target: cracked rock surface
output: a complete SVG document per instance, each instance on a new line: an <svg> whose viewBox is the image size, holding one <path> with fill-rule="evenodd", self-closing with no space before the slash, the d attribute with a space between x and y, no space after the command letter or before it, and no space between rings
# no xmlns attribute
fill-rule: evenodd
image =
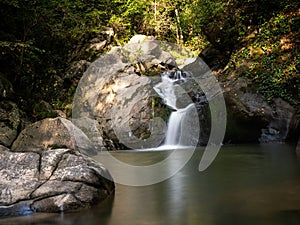
<svg viewBox="0 0 300 225"><path fill-rule="evenodd" d="M0 217L7 216L22 215L37 212L57 212L68 211L91 206L103 200L111 194L114 190L114 183L104 178L110 176L108 171L102 165L83 155L77 151L63 148L59 149L53 149L41 152L12 152L7 149L3 148L0 152Z"/></svg>

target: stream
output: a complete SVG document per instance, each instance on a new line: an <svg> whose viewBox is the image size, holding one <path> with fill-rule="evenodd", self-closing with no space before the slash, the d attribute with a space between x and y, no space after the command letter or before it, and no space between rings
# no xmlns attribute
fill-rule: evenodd
<svg viewBox="0 0 300 225"><path fill-rule="evenodd" d="M77 212L58 214L38 214L12 218L0 219L0 225L12 225L16 224L29 225L131 225L164 225L168 224L183 225L253 225L261 224L266 225L298 225L300 221L300 159L295 153L295 146L283 144L270 144L266 145L255 145L223 146L216 159L208 169L202 172L198 172L198 167L204 148L198 148L189 162L174 176L162 182L147 186L135 187L116 184L115 194L97 206ZM161 160L169 155L172 150L160 150L158 151L139 151L113 152L113 156L127 163L150 164Z"/></svg>

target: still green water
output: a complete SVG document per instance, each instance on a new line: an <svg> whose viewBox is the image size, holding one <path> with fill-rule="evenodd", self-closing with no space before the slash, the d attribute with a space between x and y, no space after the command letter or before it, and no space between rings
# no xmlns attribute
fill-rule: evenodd
<svg viewBox="0 0 300 225"><path fill-rule="evenodd" d="M212 165L202 173L198 171L199 162L203 152L202 148L197 149L190 161L176 175L169 179L153 185L141 187L134 187L116 184L115 195L99 205L79 212L59 214L41 214L5 219L0 219L0 224L7 225L19 224L26 225L126 225L247 225L300 225L300 159L295 153L295 146L279 144L268 145L226 146L222 148ZM166 157L170 151L162 151L116 153L113 153L115 157L126 162L135 162L139 164L150 164Z"/></svg>

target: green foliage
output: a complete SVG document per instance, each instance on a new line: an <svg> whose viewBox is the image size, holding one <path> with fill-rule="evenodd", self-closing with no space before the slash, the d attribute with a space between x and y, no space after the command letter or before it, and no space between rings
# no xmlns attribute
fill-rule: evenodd
<svg viewBox="0 0 300 225"><path fill-rule="evenodd" d="M171 113L171 110L163 103L162 99L158 96L153 96L152 99L151 104L152 114L152 118L159 117L157 118L161 118L165 121L167 121Z"/></svg>
<svg viewBox="0 0 300 225"><path fill-rule="evenodd" d="M141 34L152 35L159 39L183 45L194 51L199 52L209 45L229 54L233 53L231 63L238 67L246 61L252 63L249 70L242 75L248 76L259 85L259 89L269 100L278 95L294 104L298 104L299 92L299 45L295 44L299 37L299 15L287 13L297 11L300 4L292 0L247 0L243 1L235 0L189 0L185 1L171 0L56 0L46 1L2 0L0 4L0 55L1 73L13 86L20 104L24 106L24 110L33 111L33 103L42 100L53 103L65 101L60 97L63 86L62 76L73 60L84 59L86 52L83 47L92 37L101 33L104 26L113 27L115 44L121 44L128 41L134 34ZM71 96L77 87L73 84L65 91L67 96ZM99 55L89 53L88 60L92 60Z"/></svg>
<svg viewBox="0 0 300 225"><path fill-rule="evenodd" d="M91 34L101 32L101 27L107 24L114 4L107 0L77 0L71 1L67 0L59 1L54 0L48 1L26 1L20 0L6 1L0 1L0 56L1 72L13 85L21 105L23 105L25 111L33 111L32 107L33 103L42 99L49 101L55 101L58 95L61 91L61 86L58 85L60 77L68 67L70 60L80 59L82 53L76 50L77 46L83 44L85 39Z"/></svg>
<svg viewBox="0 0 300 225"><path fill-rule="evenodd" d="M144 0L134 0L120 1L116 0L115 3L117 7L116 8L114 12L111 16L109 22L109 26L113 27L116 33L116 37L118 41L119 40L123 43L129 40L130 37L138 33L145 33L143 27L143 19L145 16L147 8L147 4L148 2Z"/></svg>
<svg viewBox="0 0 300 225"><path fill-rule="evenodd" d="M293 21L298 11L294 12L285 13L283 12L278 14L260 26L259 32L254 35L251 39L247 40L247 47L234 53L231 66L237 67L238 68L245 63L249 65L249 69L238 75L248 77L257 85L258 91L264 95L267 100L271 102L275 98L280 97L295 106L300 106L299 98L300 94L300 49L297 43L300 37L298 32L293 32Z"/></svg>
<svg viewBox="0 0 300 225"><path fill-rule="evenodd" d="M194 6L195 1L181 1L177 0L173 1L167 0L152 0L148 1L144 0L135 0L133 1L129 0L127 1L115 1L118 6L118 10L111 16L110 25L115 29L117 36L121 43L128 41L131 36L137 34L142 33L148 35L152 35L162 40L179 43L181 44L193 39L195 41L197 40L196 36L199 34L193 28L194 20L194 16L192 13L192 9Z"/></svg>
<svg viewBox="0 0 300 225"><path fill-rule="evenodd" d="M47 118L54 118L58 116L58 114L57 112L52 110L52 107L45 102L42 101L36 104L35 104L33 108L35 116L37 120L41 120Z"/></svg>

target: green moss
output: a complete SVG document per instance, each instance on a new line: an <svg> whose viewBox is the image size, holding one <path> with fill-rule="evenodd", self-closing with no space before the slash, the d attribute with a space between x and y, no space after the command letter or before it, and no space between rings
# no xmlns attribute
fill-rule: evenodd
<svg viewBox="0 0 300 225"><path fill-rule="evenodd" d="M152 116L153 118L156 117L162 118L165 121L167 121L171 113L171 110L163 103L162 99L158 96L152 96L151 106L152 110Z"/></svg>
<svg viewBox="0 0 300 225"><path fill-rule="evenodd" d="M54 118L58 116L58 113L52 109L51 105L48 103L44 101L42 101L34 105L33 109L34 113L34 118L35 116L36 120L41 120L47 118Z"/></svg>

